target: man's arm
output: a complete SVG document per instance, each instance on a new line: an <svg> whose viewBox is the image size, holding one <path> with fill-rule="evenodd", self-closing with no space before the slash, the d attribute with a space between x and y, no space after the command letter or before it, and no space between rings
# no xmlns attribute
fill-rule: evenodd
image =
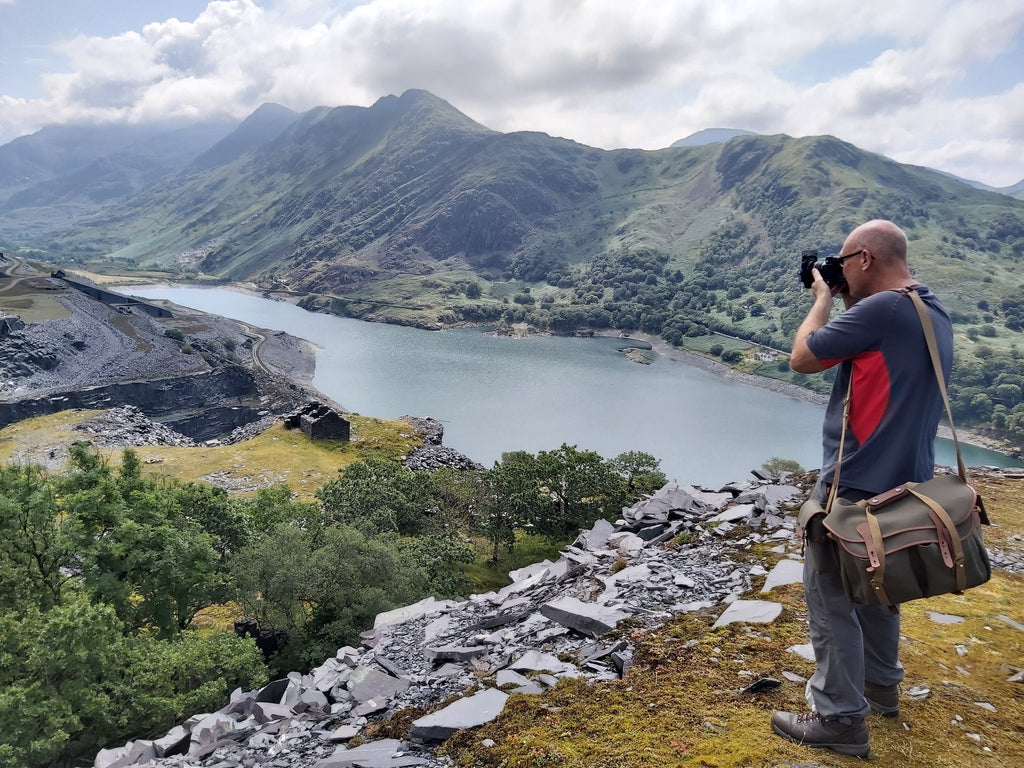
<svg viewBox="0 0 1024 768"><path fill-rule="evenodd" d="M792 346L792 352L790 358L790 367L794 370L801 373L816 373L826 369L810 350L807 344L807 339L811 333L827 324L830 317L833 300L832 290L821 277L816 268L813 272L815 279L811 286L814 297L814 301L810 310L796 332Z"/></svg>

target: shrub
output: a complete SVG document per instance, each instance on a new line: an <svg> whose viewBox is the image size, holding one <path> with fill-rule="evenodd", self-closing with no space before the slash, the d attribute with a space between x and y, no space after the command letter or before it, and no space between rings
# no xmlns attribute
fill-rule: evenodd
<svg viewBox="0 0 1024 768"><path fill-rule="evenodd" d="M731 363L735 363L740 361L742 357L741 353L736 350L726 350L721 355L722 362Z"/></svg>

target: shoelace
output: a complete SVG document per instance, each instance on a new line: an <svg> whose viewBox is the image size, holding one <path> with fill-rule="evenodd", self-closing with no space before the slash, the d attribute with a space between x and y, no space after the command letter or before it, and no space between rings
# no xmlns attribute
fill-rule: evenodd
<svg viewBox="0 0 1024 768"><path fill-rule="evenodd" d="M816 711L802 713L797 716L797 723L826 722L825 718Z"/></svg>

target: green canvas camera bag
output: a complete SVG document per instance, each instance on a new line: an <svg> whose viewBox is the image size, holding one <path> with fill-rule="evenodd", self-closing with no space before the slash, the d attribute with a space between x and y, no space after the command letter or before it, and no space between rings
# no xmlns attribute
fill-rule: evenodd
<svg viewBox="0 0 1024 768"><path fill-rule="evenodd" d="M877 496L856 503L836 498L823 522L835 542L840 574L845 590L854 603L892 605L934 595L956 592L985 583L992 576L989 559L982 540L981 523L987 521L980 499L973 489L956 475L945 475L919 484L907 483Z"/></svg>
<svg viewBox="0 0 1024 768"><path fill-rule="evenodd" d="M849 412L849 391L846 399L838 459L823 522L833 543L844 588L853 603L891 605L940 594L957 593L991 579L990 561L982 540L981 525L989 523L982 500L968 482L941 369L930 313L915 291L905 289L918 311L956 448L958 474L940 476L922 483L908 482L873 497L855 502L836 497ZM814 504L801 511L802 524L807 525L807 516L815 514Z"/></svg>

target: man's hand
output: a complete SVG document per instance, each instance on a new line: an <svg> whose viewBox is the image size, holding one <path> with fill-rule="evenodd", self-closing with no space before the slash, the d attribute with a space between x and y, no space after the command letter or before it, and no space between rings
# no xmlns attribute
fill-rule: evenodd
<svg viewBox="0 0 1024 768"><path fill-rule="evenodd" d="M825 282L817 268L812 268L813 281L810 287L816 301L820 298L826 297L830 300L846 287L845 283L839 285L834 288L830 286Z"/></svg>

